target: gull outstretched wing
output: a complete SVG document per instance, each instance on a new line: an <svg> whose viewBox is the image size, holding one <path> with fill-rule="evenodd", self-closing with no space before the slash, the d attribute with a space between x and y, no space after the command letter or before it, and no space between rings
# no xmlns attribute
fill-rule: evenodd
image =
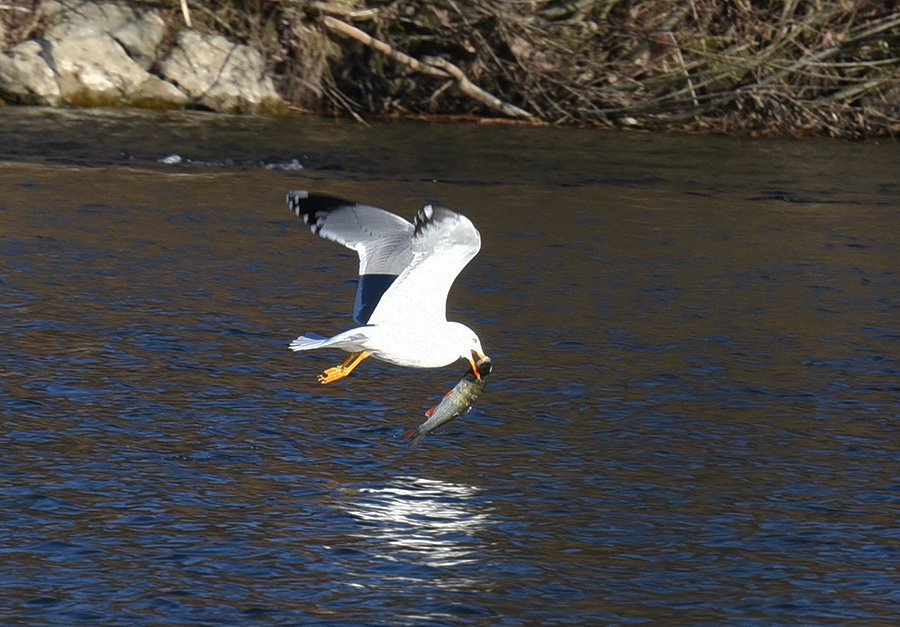
<svg viewBox="0 0 900 627"><path fill-rule="evenodd" d="M395 281L408 267L413 260L414 225L401 217L382 209L329 196L311 194L304 190L291 190L287 196L287 202L293 213L302 219L319 236L339 243L357 252L359 256L359 279L353 315L353 319L360 324L367 324L383 296Z"/></svg>
<svg viewBox="0 0 900 627"><path fill-rule="evenodd" d="M369 319L369 324L397 324L406 321L410 324L426 325L446 321L446 302L449 291L458 274L480 250L481 242L480 234L469 219L462 215L445 208L428 205L419 211L415 219L411 242L411 260L382 296Z"/></svg>

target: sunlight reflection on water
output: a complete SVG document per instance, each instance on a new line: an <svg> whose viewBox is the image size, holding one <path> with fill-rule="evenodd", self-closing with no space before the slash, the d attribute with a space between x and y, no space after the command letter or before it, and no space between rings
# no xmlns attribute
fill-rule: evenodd
<svg viewBox="0 0 900 627"><path fill-rule="evenodd" d="M450 567L475 561L473 554L480 550L482 544L477 535L492 523L489 513L482 510L483 504L475 503L472 498L479 490L473 486L456 484L428 478L400 477L383 487L361 488L354 499L342 504L348 514L365 523L371 523L367 535L371 534L384 541L386 551L378 557L395 560L400 556L437 568Z"/></svg>

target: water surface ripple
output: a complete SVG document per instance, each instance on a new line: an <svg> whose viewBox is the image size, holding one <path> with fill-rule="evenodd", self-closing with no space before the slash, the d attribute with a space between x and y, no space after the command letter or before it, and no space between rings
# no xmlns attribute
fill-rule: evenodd
<svg viewBox="0 0 900 627"><path fill-rule="evenodd" d="M0 109L0 329L0 573L5 584L0 619L4 625L859 625L894 625L900 603L900 378L900 207L896 179L900 159L893 145L762 141L537 129L380 123L368 128L332 121L55 111ZM495 373L475 410L408 450L402 436L461 374L464 365L419 374L368 361L347 380L320 387L314 375L342 357L334 353L293 355L286 344L302 332L334 333L349 324L355 260L348 251L314 237L287 213L283 192L298 186L381 204L409 216L426 201L462 209L481 229L485 246L451 293L450 317L472 323L495 362Z"/></svg>

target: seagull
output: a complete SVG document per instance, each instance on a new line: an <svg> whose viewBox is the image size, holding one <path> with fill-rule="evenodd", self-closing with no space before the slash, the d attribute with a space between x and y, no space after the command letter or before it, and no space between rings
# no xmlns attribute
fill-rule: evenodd
<svg viewBox="0 0 900 627"><path fill-rule="evenodd" d="M353 316L358 326L328 338L308 333L289 343L294 352L334 347L352 354L340 365L327 369L317 377L323 385L343 378L369 356L388 363L411 368L435 368L449 365L461 358L468 360L476 376L481 378L475 362L486 357L480 339L469 327L446 319L446 300L453 281L480 249L480 234L468 218L446 208L428 205L419 210L413 222L380 208L301 190L292 190L287 195L288 206L317 235L355 250L359 256L359 276Z"/></svg>

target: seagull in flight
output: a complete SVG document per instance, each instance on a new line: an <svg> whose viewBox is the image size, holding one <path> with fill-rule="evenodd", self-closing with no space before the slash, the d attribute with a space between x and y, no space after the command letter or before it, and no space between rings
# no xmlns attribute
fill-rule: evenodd
<svg viewBox="0 0 900 627"><path fill-rule="evenodd" d="M446 320L446 300L453 281L480 249L480 234L468 218L446 208L428 205L420 210L412 223L399 216L379 208L328 196L312 194L304 190L292 190L287 195L288 207L320 237L334 241L356 251L359 256L359 276L353 318L358 326L329 338L307 333L289 344L295 352L335 347L351 354L341 365L327 369L317 377L324 384L343 378L369 356L396 365L414 368L435 368L448 365L463 357L469 362L476 376L480 377L476 362L486 357L480 339L468 326Z"/></svg>

